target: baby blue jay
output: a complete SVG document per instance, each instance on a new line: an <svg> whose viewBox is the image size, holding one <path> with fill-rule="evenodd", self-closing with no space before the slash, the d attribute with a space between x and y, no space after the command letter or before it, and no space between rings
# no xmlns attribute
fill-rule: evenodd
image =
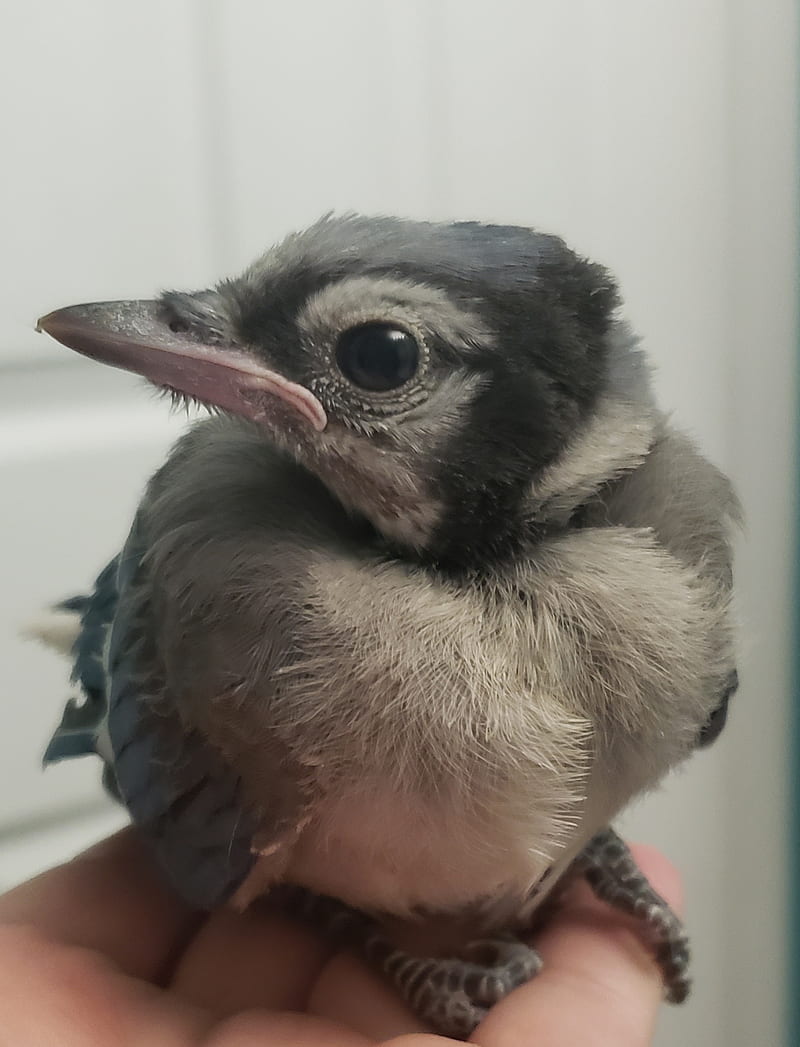
<svg viewBox="0 0 800 1047"><path fill-rule="evenodd" d="M65 345L105 363L139 373L174 397L206 405L212 414L183 436L147 487L123 550L99 576L93 594L68 605L81 619L73 656L84 703L69 703L46 760L95 751L104 759L106 783L125 805L175 887L196 906L245 905L268 890L283 893L287 906L359 949L389 977L419 1015L443 1033L466 1037L494 1002L537 972L541 960L523 940L571 877L585 874L599 896L637 917L664 973L668 997L679 1002L688 992L686 937L678 920L647 883L609 824L626 804L720 732L736 679L731 614L731 532L739 511L729 483L656 408L643 351L618 314L618 292L608 271L574 254L560 239L524 228L466 222L438 224L353 216L328 217L270 250L240 276L198 293L166 293L156 300L78 305L48 314L38 326ZM440 956L418 957L395 944L387 922L434 917L469 927L469 938Z"/></svg>

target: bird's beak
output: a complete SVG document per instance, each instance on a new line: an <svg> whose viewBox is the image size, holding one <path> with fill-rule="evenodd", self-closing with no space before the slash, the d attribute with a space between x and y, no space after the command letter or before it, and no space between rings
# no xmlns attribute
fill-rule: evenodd
<svg viewBox="0 0 800 1047"><path fill-rule="evenodd" d="M174 330L163 317L156 301L138 300L75 305L52 312L38 320L37 328L77 352L115 367L140 374L156 385L177 391L202 402L258 422L269 418L276 399L294 411L317 430L322 431L328 423L323 406L310 390L269 369L254 356L240 348L207 344L190 331Z"/></svg>

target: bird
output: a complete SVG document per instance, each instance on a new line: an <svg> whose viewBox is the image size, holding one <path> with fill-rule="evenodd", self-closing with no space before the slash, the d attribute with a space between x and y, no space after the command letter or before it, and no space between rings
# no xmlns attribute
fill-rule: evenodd
<svg viewBox="0 0 800 1047"><path fill-rule="evenodd" d="M197 292L166 291L155 299L68 306L42 317L37 327L81 355L140 375L175 402L206 407L148 483L121 551L99 574L92 592L61 605L74 618L73 675L81 696L69 700L44 761L98 753L106 786L127 809L169 882L195 907L246 907L265 894L367 957L432 1029L467 1037L492 1006L542 967L530 937L574 878L585 876L599 898L634 916L663 973L667 998L679 1003L689 993L689 940L680 920L647 882L612 824L622 809L720 734L737 684L732 549L742 513L730 481L656 403L648 355L627 322L615 278L556 236L526 227L475 221L440 222L333 213L277 243L239 275ZM467 938L421 955L403 944L402 928L428 922L468 928Z"/></svg>

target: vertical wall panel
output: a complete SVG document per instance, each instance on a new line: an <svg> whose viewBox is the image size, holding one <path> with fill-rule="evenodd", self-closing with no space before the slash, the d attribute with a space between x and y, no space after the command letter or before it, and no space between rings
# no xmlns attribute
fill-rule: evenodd
<svg viewBox="0 0 800 1047"><path fill-rule="evenodd" d="M797 380L798 314L798 136L800 101L798 70L798 5L790 0L775 0L757 5L740 0L731 4L731 73L728 91L733 120L731 242L732 269L730 358L734 364L728 409L732 465L747 513L747 533L738 562L745 643L743 699L736 712L726 754L729 760L725 814L730 824L730 848L726 887L731 903L727 934L730 1015L729 1042L795 1045L800 1037L797 1027L780 1037L787 988L797 1005L798 983L787 979L787 897L797 898L798 884L789 880L785 851L791 799L786 791L790 714L789 655L793 642L792 578L796 571L798 492L797 431L800 417ZM793 855L792 872L797 872L798 855Z"/></svg>

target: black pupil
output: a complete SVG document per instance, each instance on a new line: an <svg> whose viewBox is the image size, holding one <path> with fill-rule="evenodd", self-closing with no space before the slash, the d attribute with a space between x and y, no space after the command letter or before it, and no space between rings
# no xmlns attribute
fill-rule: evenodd
<svg viewBox="0 0 800 1047"><path fill-rule="evenodd" d="M416 341L408 332L388 324L371 323L358 326L347 331L340 337L336 354L339 367L347 379L360 388L372 391L387 391L400 387L412 378L416 372L419 360L419 351Z"/></svg>

